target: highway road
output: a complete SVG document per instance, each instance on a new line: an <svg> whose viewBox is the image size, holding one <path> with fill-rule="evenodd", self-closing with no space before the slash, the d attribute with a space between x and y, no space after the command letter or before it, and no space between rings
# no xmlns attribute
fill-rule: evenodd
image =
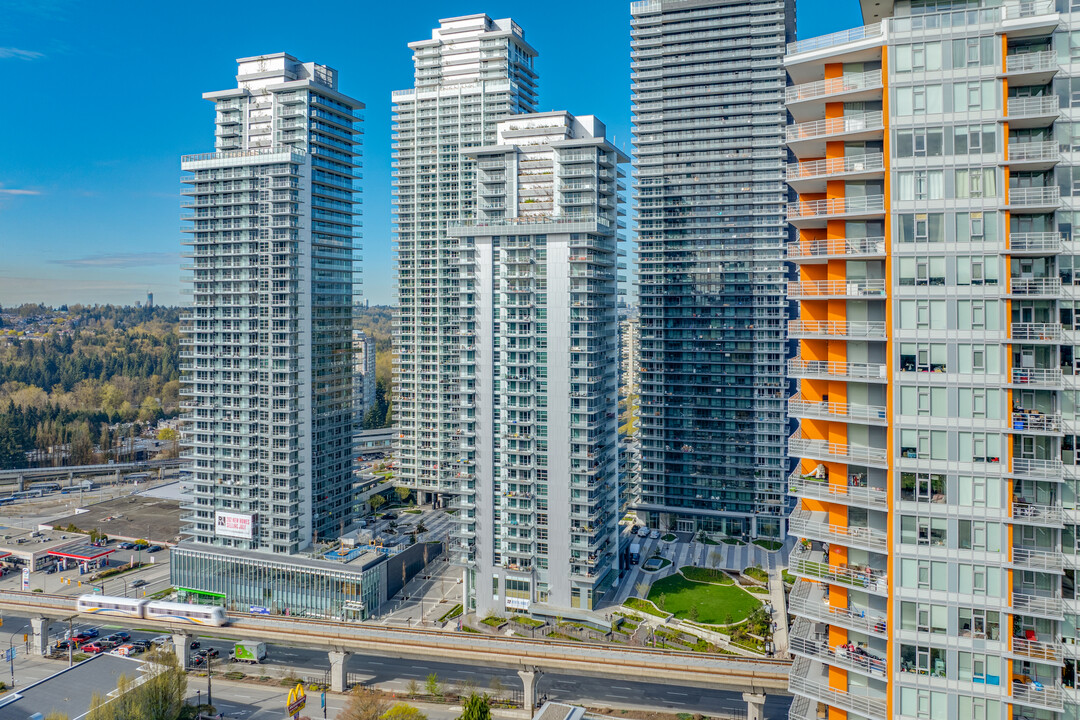
<svg viewBox="0 0 1080 720"><path fill-rule="evenodd" d="M741 714L747 709L740 693L646 682L632 682L580 676L547 674L538 681L538 697L581 705L674 712L717 714L726 709ZM504 690L521 693L522 684L515 671L445 662L433 662L355 654L347 660L347 672L355 679L389 690L404 691L412 680L423 688L426 677L434 672L444 686L461 687L466 684L480 691L491 692L492 679L497 677ZM318 675L329 669L329 660L325 652L292 647L269 645L265 674L283 676L294 669L301 675ZM765 720L780 720L786 717L792 698L778 695L768 695L765 707ZM11 633L31 632L28 616L5 612L2 632ZM117 623L100 626L102 632L126 628L137 639L148 639L160 633L144 632ZM225 655L231 642L208 635L199 638L203 648L216 647ZM51 625L50 632L54 639L63 638L68 624L58 622ZM199 686L198 681L192 680L192 690ZM88 626L77 623L76 628Z"/></svg>

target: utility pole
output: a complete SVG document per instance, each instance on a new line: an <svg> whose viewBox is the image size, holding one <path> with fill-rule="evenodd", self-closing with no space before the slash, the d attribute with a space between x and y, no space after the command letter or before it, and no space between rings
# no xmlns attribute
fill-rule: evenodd
<svg viewBox="0 0 1080 720"><path fill-rule="evenodd" d="M206 657L207 661L207 704L212 706L212 687L211 685L213 657L212 659L208 652Z"/></svg>
<svg viewBox="0 0 1080 720"><path fill-rule="evenodd" d="M74 643L72 622L73 624L74 615L68 618L69 629L68 631L67 642L69 654L69 668L73 666L73 651Z"/></svg>

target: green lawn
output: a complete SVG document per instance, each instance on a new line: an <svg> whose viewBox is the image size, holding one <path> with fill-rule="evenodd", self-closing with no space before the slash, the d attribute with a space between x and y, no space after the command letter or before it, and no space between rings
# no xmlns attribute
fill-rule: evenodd
<svg viewBox="0 0 1080 720"><path fill-rule="evenodd" d="M625 601L624 605L635 610L659 617L667 617L666 613L661 612L651 603L636 597L630 597Z"/></svg>
<svg viewBox="0 0 1080 720"><path fill-rule="evenodd" d="M675 535L671 533L667 533L661 537L661 541L662 540L666 542L671 542L677 539Z"/></svg>
<svg viewBox="0 0 1080 720"><path fill-rule="evenodd" d="M720 570L690 566L682 566L679 571L688 579L698 582L711 583L723 585L730 585L734 583L731 577Z"/></svg>
<svg viewBox="0 0 1080 720"><path fill-rule="evenodd" d="M744 569L744 574L748 577L763 582L768 582L768 573L758 566L752 566Z"/></svg>
<svg viewBox="0 0 1080 720"><path fill-rule="evenodd" d="M681 619L690 620L690 607L696 607L698 612L697 621L706 624L724 624L730 614L731 622L739 622L747 618L751 612L762 604L759 600L735 585L720 585L690 581L680 575L671 575L652 584L649 593L648 599L660 607L660 596L665 595L663 609Z"/></svg>
<svg viewBox="0 0 1080 720"><path fill-rule="evenodd" d="M511 622L526 626L535 628L545 625L545 622L530 617L514 615L516 616L511 617Z"/></svg>
<svg viewBox="0 0 1080 720"><path fill-rule="evenodd" d="M463 611L463 606L459 603L454 606L442 616L440 617L439 621L444 622L450 619L455 618L461 615Z"/></svg>
<svg viewBox="0 0 1080 720"><path fill-rule="evenodd" d="M720 543L710 538L707 537L702 540L703 544L708 545L719 545Z"/></svg>
<svg viewBox="0 0 1080 720"><path fill-rule="evenodd" d="M496 616L490 616L480 621L486 625L497 628L506 622L506 619Z"/></svg>
<svg viewBox="0 0 1080 720"><path fill-rule="evenodd" d="M732 538L722 538L722 542L729 545L733 545L737 546L746 545L743 541Z"/></svg>
<svg viewBox="0 0 1080 720"><path fill-rule="evenodd" d="M756 539L752 543L770 551L778 551L783 547L783 543L779 541L763 539Z"/></svg>
<svg viewBox="0 0 1080 720"><path fill-rule="evenodd" d="M786 570L782 570L782 577L784 582L790 584L794 584L798 578Z"/></svg>

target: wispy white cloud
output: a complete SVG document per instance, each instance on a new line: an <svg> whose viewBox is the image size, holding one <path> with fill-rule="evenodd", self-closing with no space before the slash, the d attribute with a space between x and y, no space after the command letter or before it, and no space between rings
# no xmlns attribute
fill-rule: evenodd
<svg viewBox="0 0 1080 720"><path fill-rule="evenodd" d="M40 191L25 189L19 189L11 188L11 189L0 187L0 195L41 195Z"/></svg>
<svg viewBox="0 0 1080 720"><path fill-rule="evenodd" d="M179 255L175 253L155 252L144 252L140 253L124 253L102 254L78 258L54 259L52 263L75 268L119 268L146 267L177 264L179 260Z"/></svg>
<svg viewBox="0 0 1080 720"><path fill-rule="evenodd" d="M35 51L12 47L0 47L0 59L36 60L46 57L43 52Z"/></svg>

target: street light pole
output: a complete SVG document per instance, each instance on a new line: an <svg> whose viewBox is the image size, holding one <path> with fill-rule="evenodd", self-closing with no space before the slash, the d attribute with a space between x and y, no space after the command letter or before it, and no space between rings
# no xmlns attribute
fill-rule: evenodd
<svg viewBox="0 0 1080 720"><path fill-rule="evenodd" d="M212 687L211 683L213 658L207 652L207 695L208 699L207 704L211 706L213 705L212 700Z"/></svg>

